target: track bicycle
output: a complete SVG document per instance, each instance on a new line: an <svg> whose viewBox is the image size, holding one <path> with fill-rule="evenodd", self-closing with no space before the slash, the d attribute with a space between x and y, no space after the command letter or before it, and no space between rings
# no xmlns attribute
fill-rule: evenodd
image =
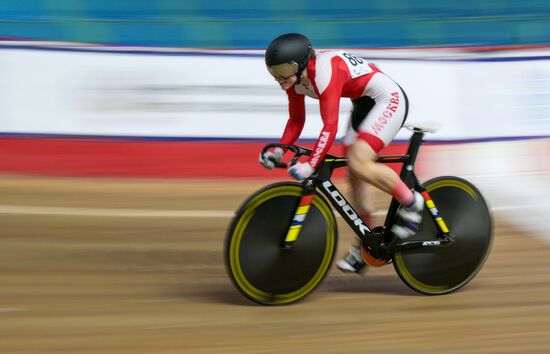
<svg viewBox="0 0 550 354"><path fill-rule="evenodd" d="M384 225L373 228L364 221L330 180L334 169L347 166L347 158L327 154L312 176L301 182L280 182L269 185L252 194L238 209L228 228L225 247L225 262L228 273L234 285L248 299L264 305L285 305L301 300L320 284L332 264L337 244L337 224L331 206L337 211L361 240L361 255L370 266L380 266L392 263L400 279L410 288L424 295L439 295L451 293L467 284L481 269L490 251L492 240L492 220L487 204L478 189L471 183L461 178L452 176L437 177L421 184L415 175L414 166L425 133L435 130L418 125L404 125L413 132L405 155L379 156L378 163L402 163L400 178L410 187L420 192L425 200L423 219L419 231L412 237L403 241L390 232L399 206L395 198L390 202ZM296 145L267 144L262 151L278 146L294 153L291 164L296 163L301 156L309 156L313 151ZM276 167L287 168L287 163L276 163Z"/></svg>

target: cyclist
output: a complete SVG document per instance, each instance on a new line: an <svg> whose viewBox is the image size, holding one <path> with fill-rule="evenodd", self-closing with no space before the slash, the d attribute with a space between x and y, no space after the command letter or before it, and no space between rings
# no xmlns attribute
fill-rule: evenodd
<svg viewBox="0 0 550 354"><path fill-rule="evenodd" d="M348 129L343 141L348 159L351 184L356 205L363 215L369 212L368 201L363 201L366 189L366 184L370 184L393 196L401 205L398 212L398 219L391 231L400 238L405 239L413 235L417 230L422 218L423 199L419 193L411 190L401 180L396 172L387 166L376 162L378 152L390 143L400 129L407 116L408 108L407 98L401 87L374 65L359 57L343 51L325 51L316 53L307 37L296 33L288 33L275 38L269 45L265 54L265 61L268 70L288 96L289 118L280 141L281 144L293 144L301 134L305 121L305 96L319 100L321 116L324 126L307 162L299 162L289 168L290 175L297 180L303 180L311 176L333 143L337 132L340 97L347 97L352 100L353 108ZM359 273L364 270L366 265L361 256L360 245L353 244L346 258L337 262L337 267L343 271ZM265 168L274 168L274 161L280 161L285 153L280 147L259 155L259 161Z"/></svg>

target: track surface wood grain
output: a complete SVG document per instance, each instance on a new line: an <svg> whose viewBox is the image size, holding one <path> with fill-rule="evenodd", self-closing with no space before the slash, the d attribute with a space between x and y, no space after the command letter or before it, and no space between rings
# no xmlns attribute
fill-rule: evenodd
<svg viewBox="0 0 550 354"><path fill-rule="evenodd" d="M399 279L391 266L372 270L363 277L342 274L333 268L317 291L300 303L282 307L265 307L253 304L241 296L226 276L223 260L223 247L229 218L125 217L109 216L0 214L0 353L351 353L550 353L550 245L514 227L495 214L495 237L491 254L484 268L472 282L460 291L446 296L427 297L412 292ZM0 178L0 204L18 206L162 210L235 210L248 194L264 185L266 181L184 181L104 180L60 178L36 178L5 176ZM339 219L340 236L338 256L344 255L353 236L347 226ZM388 199L377 193L377 205L383 210Z"/></svg>

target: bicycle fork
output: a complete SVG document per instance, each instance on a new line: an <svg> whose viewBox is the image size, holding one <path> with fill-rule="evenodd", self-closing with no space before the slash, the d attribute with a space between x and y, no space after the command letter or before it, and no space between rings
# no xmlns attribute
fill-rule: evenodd
<svg viewBox="0 0 550 354"><path fill-rule="evenodd" d="M283 247L287 248L290 247L293 242L296 241L303 226L306 217L312 204L315 193L302 195L296 211L290 225L289 229L283 242Z"/></svg>
<svg viewBox="0 0 550 354"><path fill-rule="evenodd" d="M304 188L299 202L293 217L286 235L282 241L281 246L284 248L291 248L292 244L297 240L302 229L307 216L310 210L311 205L315 196L315 192L316 188L314 183L312 180L308 180L303 183Z"/></svg>

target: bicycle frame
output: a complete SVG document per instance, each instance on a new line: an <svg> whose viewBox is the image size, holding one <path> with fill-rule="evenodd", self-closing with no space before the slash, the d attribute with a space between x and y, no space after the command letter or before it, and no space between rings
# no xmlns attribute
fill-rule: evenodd
<svg viewBox="0 0 550 354"><path fill-rule="evenodd" d="M330 155L326 155L315 174L303 181L304 190L302 200L310 201L316 189L324 195L361 240L373 257L380 259L388 259L396 252L424 247L436 247L447 246L453 242L453 237L450 233L443 219L438 213L437 208L424 187L418 179L414 171L414 167L418 153L423 141L424 131L415 128L410 140L406 155L381 156L376 160L381 163L403 163L399 177L409 186L422 194L434 223L439 231L438 240L412 241L406 241L400 242L390 231L395 219L400 204L392 198L385 221L384 226L373 229L364 221L331 181L330 178L335 168L347 166L347 159ZM293 242L297 239L301 226L307 215L308 210L307 203L300 203L284 243L284 247L291 247ZM288 145L270 144L265 149L275 146L291 149L296 154L293 160L293 164L301 156L310 154L311 150Z"/></svg>

